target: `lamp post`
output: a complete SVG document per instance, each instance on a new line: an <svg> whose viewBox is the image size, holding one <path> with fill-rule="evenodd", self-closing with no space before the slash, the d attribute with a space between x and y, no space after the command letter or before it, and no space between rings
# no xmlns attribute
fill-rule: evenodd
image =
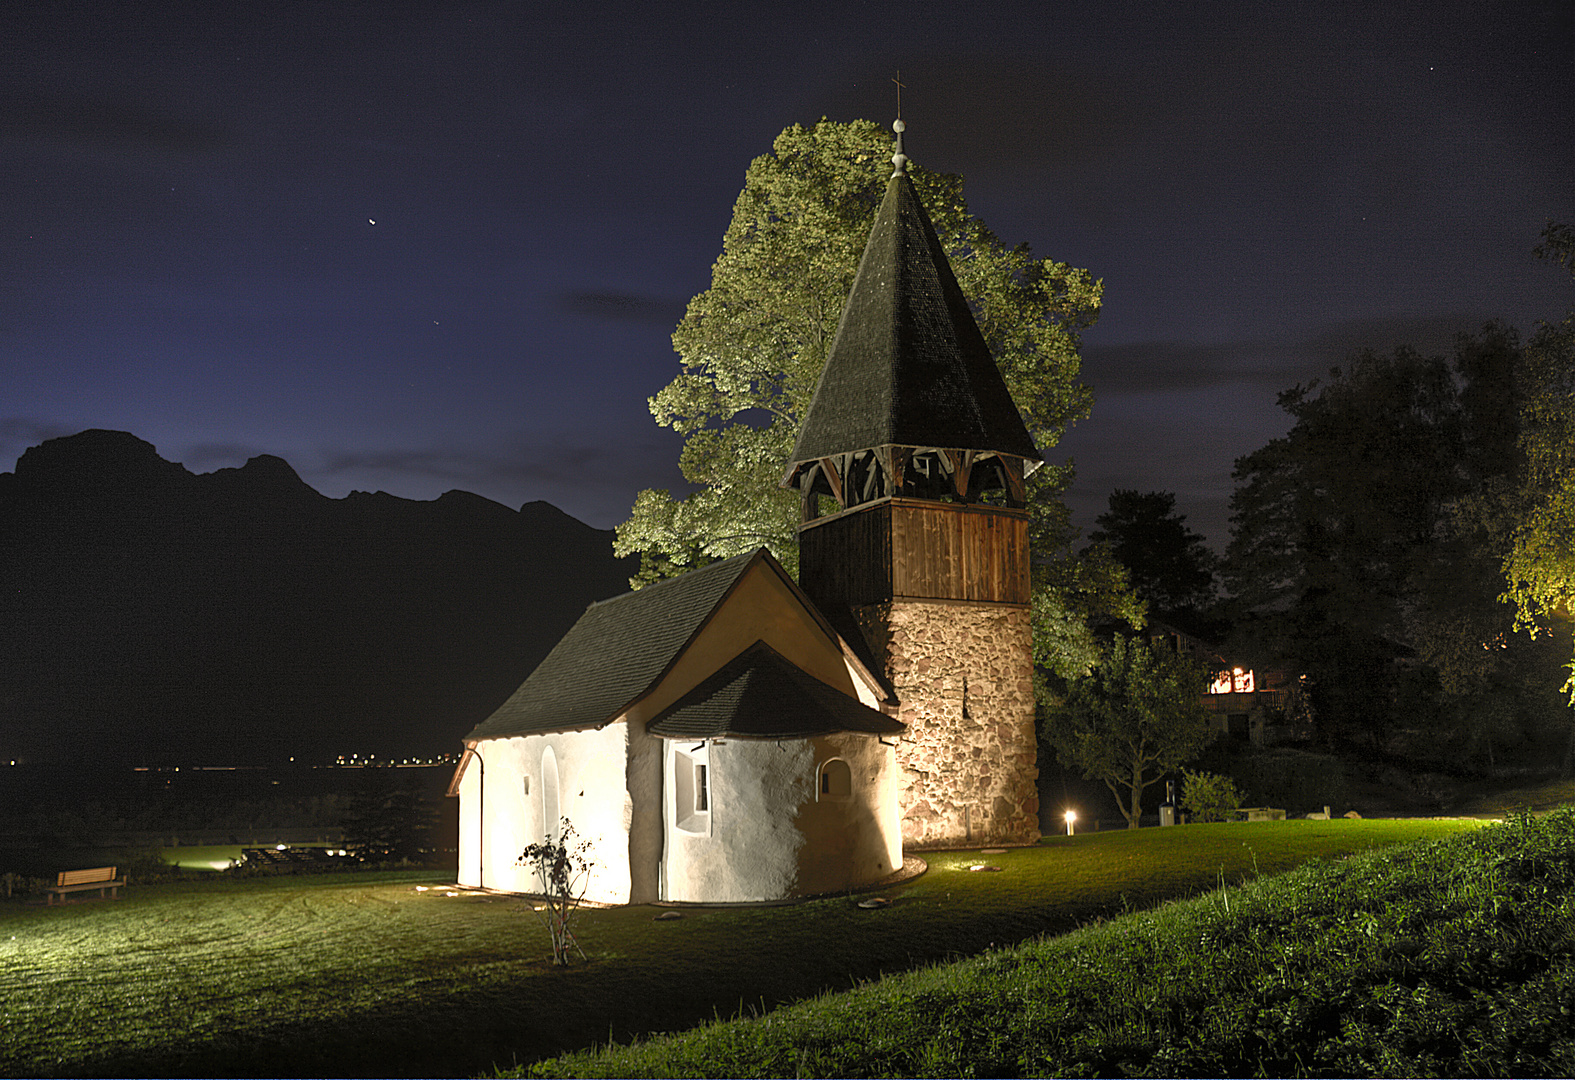
<svg viewBox="0 0 1575 1080"><path fill-rule="evenodd" d="M1067 831L1067 835L1071 838L1074 834L1074 827L1077 816L1075 810L1067 810L1064 815Z"/></svg>

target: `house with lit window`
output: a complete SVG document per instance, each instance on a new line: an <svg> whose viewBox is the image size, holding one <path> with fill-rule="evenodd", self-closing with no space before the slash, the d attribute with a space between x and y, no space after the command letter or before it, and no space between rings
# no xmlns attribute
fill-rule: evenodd
<svg viewBox="0 0 1575 1080"><path fill-rule="evenodd" d="M1228 659L1216 646L1171 625L1156 620L1149 623L1147 632L1151 643L1193 658L1207 667L1210 678L1202 701L1216 730L1229 738L1261 746L1268 741L1270 727L1281 723L1285 714L1293 676L1281 669L1260 670Z"/></svg>
<svg viewBox="0 0 1575 1080"><path fill-rule="evenodd" d="M595 867L588 897L613 903L763 901L849 890L877 882L901 868L904 849L1036 841L1038 832L1025 479L1041 462L907 173L899 120L894 167L817 389L781 482L800 492L800 578L796 583L764 548L592 605L513 695L469 734L450 792L460 798L459 882L513 893L539 890L519 853L570 822Z"/></svg>

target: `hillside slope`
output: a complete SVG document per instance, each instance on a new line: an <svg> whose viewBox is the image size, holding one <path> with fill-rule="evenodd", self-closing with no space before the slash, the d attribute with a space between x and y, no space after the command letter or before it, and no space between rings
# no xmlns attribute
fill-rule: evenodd
<svg viewBox="0 0 1575 1080"><path fill-rule="evenodd" d="M160 457L152 445L127 433L95 430L32 447L0 481L0 757L106 765L166 762L238 763L357 751L399 755L457 749L460 737L511 693L588 603L626 590L630 569L611 554L611 533L593 529L541 501L515 510L461 491L423 502L357 491L337 501L317 493L277 456L255 456L242 467L198 475Z"/></svg>

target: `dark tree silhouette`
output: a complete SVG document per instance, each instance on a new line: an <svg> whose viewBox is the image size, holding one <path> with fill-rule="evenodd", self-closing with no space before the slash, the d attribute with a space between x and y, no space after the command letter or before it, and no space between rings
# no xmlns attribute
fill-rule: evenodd
<svg viewBox="0 0 1575 1080"><path fill-rule="evenodd" d="M1150 615L1167 621L1195 623L1198 615L1214 601L1216 593L1215 567L1218 560L1201 535L1186 527L1186 517L1175 510L1175 494L1161 491L1143 493L1120 488L1109 495L1109 509L1095 519L1099 528L1088 536L1092 544L1106 543L1115 559L1126 568L1134 591L1147 603Z"/></svg>
<svg viewBox="0 0 1575 1080"><path fill-rule="evenodd" d="M401 778L393 768L368 768L363 771L351 800L343 826L347 845L363 860L380 861L420 860L428 847L437 818L436 810L429 805L415 775Z"/></svg>

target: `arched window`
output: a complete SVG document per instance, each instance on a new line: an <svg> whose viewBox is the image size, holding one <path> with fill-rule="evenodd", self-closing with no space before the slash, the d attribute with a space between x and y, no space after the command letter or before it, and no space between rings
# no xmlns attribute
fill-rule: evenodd
<svg viewBox="0 0 1575 1080"><path fill-rule="evenodd" d="M542 827L544 839L550 842L557 842L561 835L559 800L559 780L557 763L553 749L549 746L543 751L541 792L542 802Z"/></svg>
<svg viewBox="0 0 1575 1080"><path fill-rule="evenodd" d="M851 769L844 759L831 759L824 763L819 770L818 801L845 801L852 798L852 780Z"/></svg>

